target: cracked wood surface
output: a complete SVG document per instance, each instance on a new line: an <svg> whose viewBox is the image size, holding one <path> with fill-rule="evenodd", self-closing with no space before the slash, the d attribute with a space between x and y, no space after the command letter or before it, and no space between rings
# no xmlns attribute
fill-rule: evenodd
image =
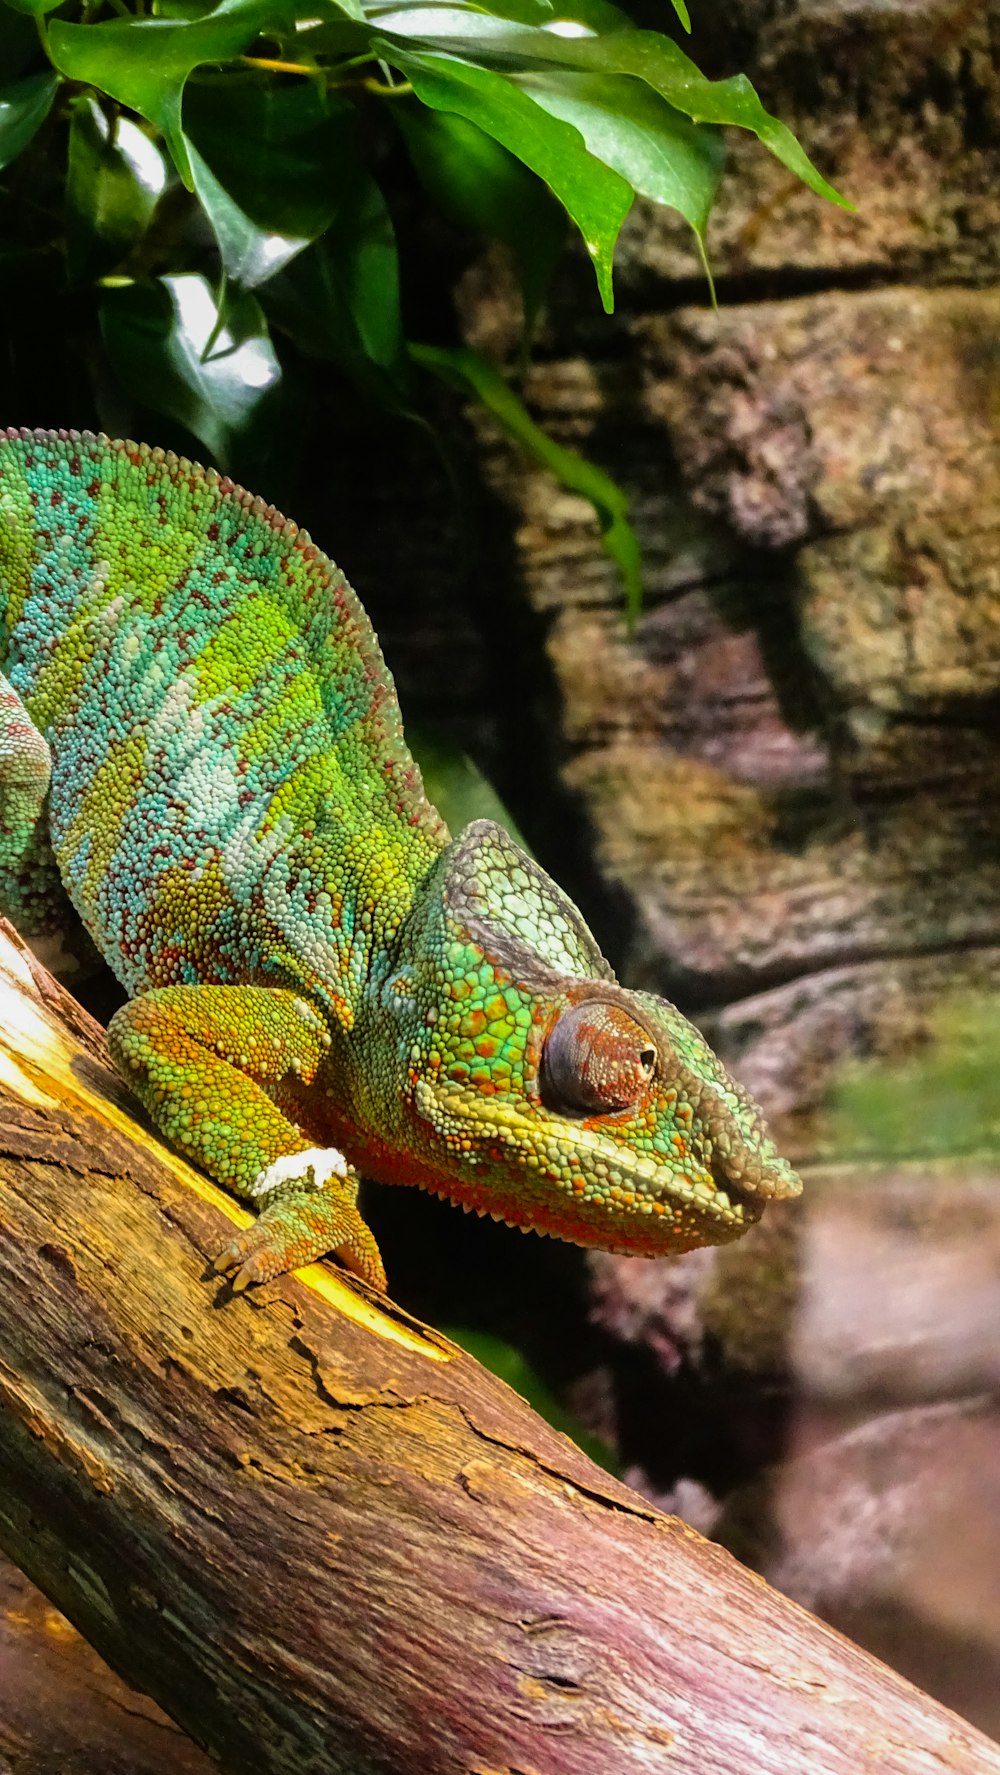
<svg viewBox="0 0 1000 1775"><path fill-rule="evenodd" d="M501 1383L436 1334L321 1265L234 1302L206 1279L206 1259L240 1211L133 1122L125 1093L107 1067L101 1033L10 935L2 946L0 1197L0 1544L128 1681L151 1696L227 1769L341 1775L628 1775L640 1771L887 1771L1000 1771L1000 1749L742 1569L730 1557L605 1475Z"/></svg>
<svg viewBox="0 0 1000 1775"><path fill-rule="evenodd" d="M150 1701L123 1683L66 1620L15 1567L0 1559L0 1775L213 1775L215 1764Z"/></svg>

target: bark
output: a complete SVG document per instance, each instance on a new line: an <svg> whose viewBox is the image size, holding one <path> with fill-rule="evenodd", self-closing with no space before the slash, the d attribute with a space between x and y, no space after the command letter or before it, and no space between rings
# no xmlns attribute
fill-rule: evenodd
<svg viewBox="0 0 1000 1775"><path fill-rule="evenodd" d="M0 1559L0 1775L211 1775L216 1765L149 1700L128 1687L16 1568Z"/></svg>
<svg viewBox="0 0 1000 1775"><path fill-rule="evenodd" d="M125 1093L108 1068L100 1031L13 939L4 939L2 974L0 1220L0 1543L128 1681L148 1693L226 1768L273 1772L571 1775L578 1771L856 1771L1000 1771L1000 1749L740 1568L734 1560L600 1471L505 1387L429 1329L322 1266L228 1303L205 1278L206 1258L241 1212L133 1122Z"/></svg>

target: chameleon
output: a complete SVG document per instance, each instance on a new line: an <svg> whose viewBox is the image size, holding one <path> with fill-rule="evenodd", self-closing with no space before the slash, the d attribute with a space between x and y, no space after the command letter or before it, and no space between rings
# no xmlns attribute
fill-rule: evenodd
<svg viewBox="0 0 1000 1775"><path fill-rule="evenodd" d="M378 1291L387 1287L378 1246L358 1206L360 1180L417 1185L513 1226L620 1253L661 1256L734 1239L758 1220L768 1200L798 1195L802 1183L769 1137L761 1112L691 1023L664 998L622 987L574 903L498 823L479 819L451 838L406 747L395 690L368 619L343 574L300 527L220 473L160 449L86 432L0 429L0 907L29 938L57 930L72 906L128 994L107 1032L114 1062L166 1141L259 1213L214 1260L236 1293L331 1253Z"/></svg>

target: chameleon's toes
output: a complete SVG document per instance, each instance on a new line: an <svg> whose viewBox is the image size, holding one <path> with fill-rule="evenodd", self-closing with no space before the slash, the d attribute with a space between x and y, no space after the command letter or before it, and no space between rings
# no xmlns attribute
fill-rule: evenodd
<svg viewBox="0 0 1000 1775"><path fill-rule="evenodd" d="M276 1251L270 1247L266 1238L258 1238L259 1222L229 1243L217 1256L212 1266L214 1272L230 1276L233 1293L242 1293L249 1285L265 1283L294 1266L283 1261Z"/></svg>
<svg viewBox="0 0 1000 1775"><path fill-rule="evenodd" d="M335 1178L324 1187L285 1185L271 1193L267 1206L253 1225L234 1237L213 1262L215 1271L232 1277L232 1290L237 1293L331 1254L378 1291L386 1291L386 1277L376 1242L353 1202L358 1183Z"/></svg>

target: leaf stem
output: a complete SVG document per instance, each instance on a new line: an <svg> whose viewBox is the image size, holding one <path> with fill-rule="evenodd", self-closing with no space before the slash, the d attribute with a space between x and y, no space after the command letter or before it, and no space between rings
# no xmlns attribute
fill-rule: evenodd
<svg viewBox="0 0 1000 1775"><path fill-rule="evenodd" d="M242 65L258 70L292 74L312 78L322 70L312 66L268 58L243 55L238 58Z"/></svg>

